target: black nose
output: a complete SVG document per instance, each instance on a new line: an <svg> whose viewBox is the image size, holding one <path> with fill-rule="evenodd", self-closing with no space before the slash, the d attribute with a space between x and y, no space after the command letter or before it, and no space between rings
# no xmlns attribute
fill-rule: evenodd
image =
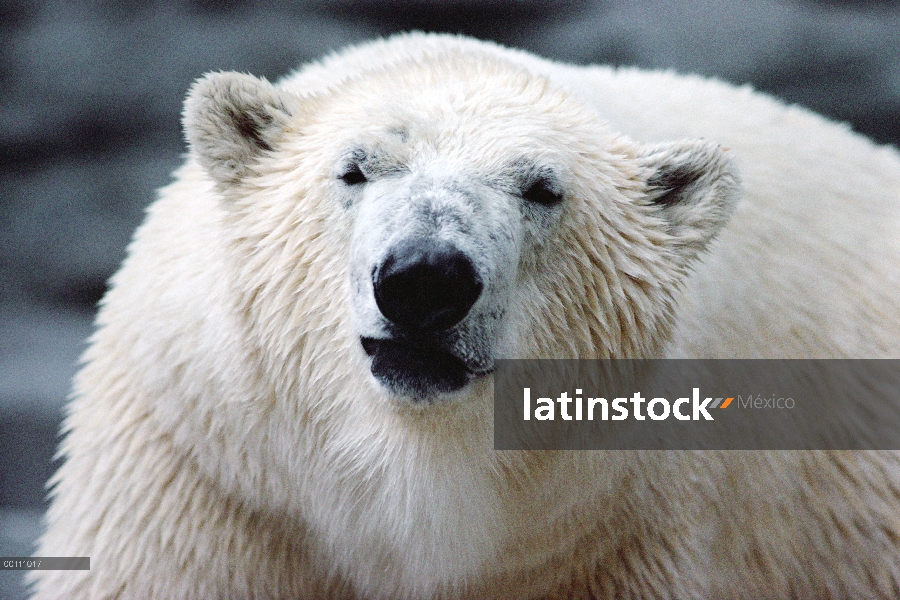
<svg viewBox="0 0 900 600"><path fill-rule="evenodd" d="M436 331L450 328L464 318L481 294L483 285L470 260L459 250L448 243L438 240L414 239L402 243L392 251L374 273L374 291L376 302L382 314L399 327L410 330L429 330Z"/></svg>

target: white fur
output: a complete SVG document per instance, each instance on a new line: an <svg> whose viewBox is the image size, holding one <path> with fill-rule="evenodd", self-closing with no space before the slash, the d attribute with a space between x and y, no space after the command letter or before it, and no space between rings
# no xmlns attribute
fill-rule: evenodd
<svg viewBox="0 0 900 600"><path fill-rule="evenodd" d="M449 221L428 230L465 246L507 231L507 241L484 243L478 265L491 284L470 318L503 307L504 318L467 331L460 339L487 343L477 357L900 357L900 156L835 124L751 91L696 77L554 64L523 53L463 38L411 34L354 48L305 68L274 86L247 76L219 74L198 82L185 108L191 158L152 207L107 295L71 403L41 556L91 556L92 571L35 572L36 598L363 597L367 598L692 597L895 597L900 587L900 473L897 453L757 452L493 452L490 378L480 377L450 399L421 406L396 401L373 378L358 339L383 327L363 275L397 233L425 226L409 199L445 206L473 227L468 234ZM567 196L560 208L540 212L517 197L515 163L523 158L554 168ZM336 177L349 147L377 145L387 157L369 186L347 189ZM677 167L697 173L697 180L670 206L655 206L654 176ZM253 134L239 136L230 109L249 116Z"/></svg>

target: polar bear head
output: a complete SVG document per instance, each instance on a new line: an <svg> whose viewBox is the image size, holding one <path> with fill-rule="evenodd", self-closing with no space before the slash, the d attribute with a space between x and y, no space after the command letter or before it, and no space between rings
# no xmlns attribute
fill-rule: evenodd
<svg viewBox="0 0 900 600"><path fill-rule="evenodd" d="M608 131L596 109L544 78L488 55L435 53L358 73L313 93L236 73L209 74L194 86L185 107L185 126L192 154L208 174L220 196L235 263L237 294L263 354L318 356L341 352L367 366L377 388L393 397L417 401L451 397L492 371L497 358L556 357L579 358L658 357L672 329L678 289L689 267L728 219L739 189L734 168L719 145L699 140L644 146Z"/></svg>

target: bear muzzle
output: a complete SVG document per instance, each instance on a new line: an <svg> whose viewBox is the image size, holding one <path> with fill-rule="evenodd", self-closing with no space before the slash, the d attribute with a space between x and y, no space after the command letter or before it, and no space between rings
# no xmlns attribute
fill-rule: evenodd
<svg viewBox="0 0 900 600"><path fill-rule="evenodd" d="M484 285L473 263L466 254L448 242L439 239L411 238L398 244L372 272L373 292L379 311L390 323L391 337L386 339L362 337L361 342L366 354L372 358L371 370L374 376L394 393L420 400L461 389L475 376L481 374L452 352L453 340L460 333L451 331L465 319L482 294Z"/></svg>

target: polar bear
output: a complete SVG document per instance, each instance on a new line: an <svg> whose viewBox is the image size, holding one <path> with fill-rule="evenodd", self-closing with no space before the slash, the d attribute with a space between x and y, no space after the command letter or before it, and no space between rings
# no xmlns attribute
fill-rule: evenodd
<svg viewBox="0 0 900 600"><path fill-rule="evenodd" d="M355 47L303 68L276 84L240 73L210 73L191 88L183 116L190 157L150 209L104 299L69 410L40 556L91 556L91 571L35 571L35 598L815 598L896 597L900 591L900 460L895 452L496 452L492 446L492 368L503 357L867 357L900 358L900 156L838 125L745 88L697 77L623 69L567 66L464 37L408 34Z"/></svg>

